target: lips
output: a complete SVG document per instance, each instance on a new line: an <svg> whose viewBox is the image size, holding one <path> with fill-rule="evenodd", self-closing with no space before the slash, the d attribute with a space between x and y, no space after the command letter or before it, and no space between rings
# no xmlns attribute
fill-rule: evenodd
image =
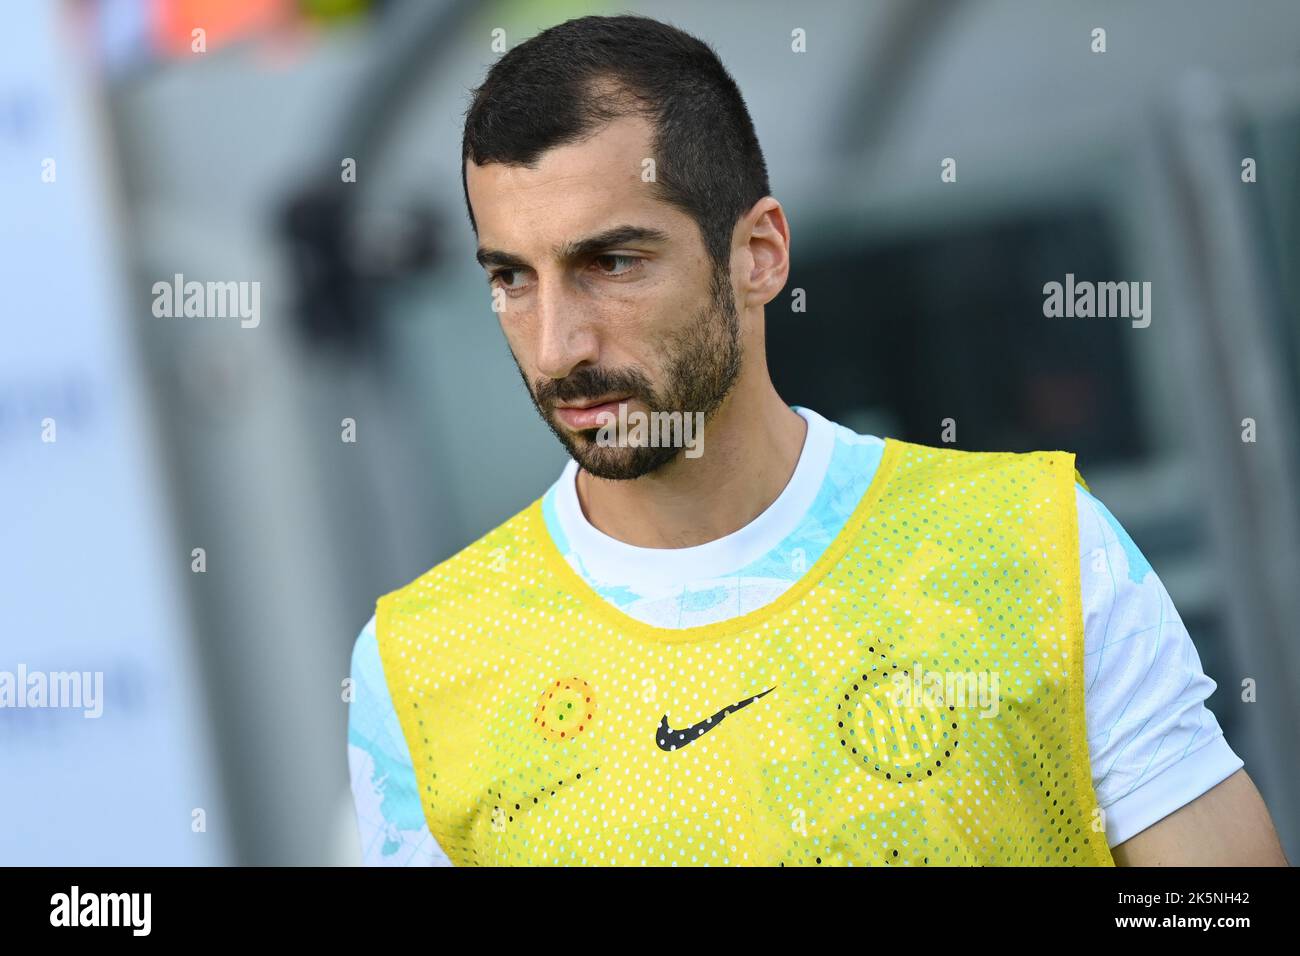
<svg viewBox="0 0 1300 956"><path fill-rule="evenodd" d="M599 399L583 404L576 403L565 406L557 406L555 412L557 417L569 427L576 430L599 428L609 420L602 417L606 414L618 415L618 405L631 401L629 396L604 399Z"/></svg>

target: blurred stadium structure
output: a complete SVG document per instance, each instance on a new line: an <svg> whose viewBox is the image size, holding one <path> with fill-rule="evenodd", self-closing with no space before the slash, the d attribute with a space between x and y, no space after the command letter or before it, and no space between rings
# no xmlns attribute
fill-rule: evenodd
<svg viewBox="0 0 1300 956"><path fill-rule="evenodd" d="M712 3L210 2L15 2L0 33L0 277L9 300L0 353L0 476L4 628L0 665L105 671L109 705L99 721L0 711L0 863L351 863L358 859L345 759L344 682L352 643L378 595L403 584L541 494L563 466L563 451L536 419L489 306L463 205L458 159L465 96L494 59L493 29L511 46L551 23L586 13L638 12L668 20L712 42L744 91L792 230L793 287L807 290L808 312L792 314L784 297L767 308L770 363L781 396L860 430L934 444L949 416L965 449L1072 449L1092 489L1128 529L1168 588L1219 690L1208 702L1267 800L1290 858L1300 859L1300 520L1294 483L1300 451L1300 11L1295 2L928 2ZM1153 321L1043 318L1042 286L1065 276L1152 282ZM174 276L261 283L261 324L154 317L152 285ZM47 415L61 422L56 446L38 442ZM958 159L957 183L939 181L944 157ZM1089 51L1093 28L1106 28L1108 52ZM807 53L790 52L792 29L807 30ZM1241 182L1242 158L1257 161L1258 183ZM206 52L192 52L193 26L206 26ZM57 157L58 180L41 182L44 158ZM356 420L357 443L339 441L343 419ZM206 549L207 571L191 573L193 548ZM1242 419L1257 422L1258 441L1241 441ZM341 182L343 160L356 160L356 183ZM1244 679L1257 681L1257 702L1242 702ZM206 832L194 833L192 809L206 810Z"/></svg>

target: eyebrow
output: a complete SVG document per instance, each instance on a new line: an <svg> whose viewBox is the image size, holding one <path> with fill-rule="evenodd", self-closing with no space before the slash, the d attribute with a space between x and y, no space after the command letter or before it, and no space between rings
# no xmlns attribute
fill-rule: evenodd
<svg viewBox="0 0 1300 956"><path fill-rule="evenodd" d="M667 233L653 228L630 225L621 225L582 239L569 242L551 250L557 258L572 261L598 254L605 250L633 243L666 244L670 238ZM497 266L508 268L529 268L528 263L519 255L501 250L479 247L475 257L482 267Z"/></svg>

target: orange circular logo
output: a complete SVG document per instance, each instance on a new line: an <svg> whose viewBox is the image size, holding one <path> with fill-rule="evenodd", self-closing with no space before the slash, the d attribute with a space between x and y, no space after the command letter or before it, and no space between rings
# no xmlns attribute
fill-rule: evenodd
<svg viewBox="0 0 1300 956"><path fill-rule="evenodd" d="M590 684L578 676L564 679L558 679L541 694L535 709L534 724L541 733L551 740L561 741L573 738L591 724L595 710L595 696Z"/></svg>

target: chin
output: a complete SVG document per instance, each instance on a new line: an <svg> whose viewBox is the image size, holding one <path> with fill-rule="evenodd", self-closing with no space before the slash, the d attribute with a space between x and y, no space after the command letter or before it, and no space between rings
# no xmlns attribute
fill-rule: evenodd
<svg viewBox="0 0 1300 956"><path fill-rule="evenodd" d="M682 448L620 448L600 447L595 444L594 437L589 440L584 437L568 444L570 454L584 470L596 477L609 480L632 480L654 472L678 457Z"/></svg>

